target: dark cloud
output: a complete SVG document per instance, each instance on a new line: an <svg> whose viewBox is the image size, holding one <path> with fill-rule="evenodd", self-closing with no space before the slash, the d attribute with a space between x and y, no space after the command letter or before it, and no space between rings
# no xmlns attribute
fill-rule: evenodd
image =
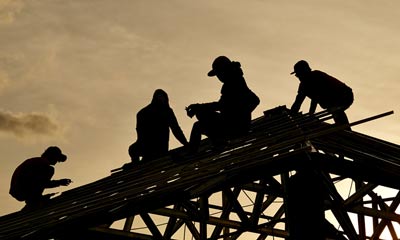
<svg viewBox="0 0 400 240"><path fill-rule="evenodd" d="M18 137L28 137L32 135L54 135L59 132L60 128L57 122L49 116L41 113L21 113L17 114L5 111L0 111L0 132L12 134Z"/></svg>

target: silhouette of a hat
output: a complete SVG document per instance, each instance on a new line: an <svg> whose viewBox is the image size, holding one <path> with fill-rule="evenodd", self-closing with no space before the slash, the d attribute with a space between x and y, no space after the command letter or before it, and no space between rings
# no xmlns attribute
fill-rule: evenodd
<svg viewBox="0 0 400 240"><path fill-rule="evenodd" d="M298 73L300 72L303 72L311 70L311 68L309 66L308 62L304 60L301 60L297 62L294 66L294 71L289 74L293 74Z"/></svg>
<svg viewBox="0 0 400 240"><path fill-rule="evenodd" d="M215 76L220 72L227 68L232 63L230 59L225 56L219 56L213 61L212 66L212 70L208 72L208 76Z"/></svg>
<svg viewBox="0 0 400 240"><path fill-rule="evenodd" d="M52 146L48 147L42 155L42 156L52 158L56 158L59 162L63 162L66 161L67 157L65 154L63 154L60 148L56 146Z"/></svg>

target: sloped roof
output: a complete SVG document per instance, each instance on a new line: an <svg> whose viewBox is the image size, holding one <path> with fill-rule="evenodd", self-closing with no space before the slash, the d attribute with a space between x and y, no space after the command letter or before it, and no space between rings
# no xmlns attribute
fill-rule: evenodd
<svg viewBox="0 0 400 240"><path fill-rule="evenodd" d="M313 115L303 114L290 115L285 106L265 111L265 115L253 120L251 131L248 135L232 140L223 148L213 148L207 140L203 140L200 151L194 155L187 154L185 149L180 148L170 151L170 155L128 170L116 171L109 176L92 183L64 192L59 196L51 200L49 205L40 209L21 211L0 217L0 239L47 239L61 235L70 229L95 227L100 224L126 217L136 213L149 211L170 205L183 199L191 199L217 190L225 186L250 182L260 175L273 175L285 170L293 170L306 166L310 153L320 160L321 168L327 169L331 172L368 182L390 187L400 189L400 146L356 132L344 130L346 126L336 126L325 122L333 118L325 111Z"/></svg>

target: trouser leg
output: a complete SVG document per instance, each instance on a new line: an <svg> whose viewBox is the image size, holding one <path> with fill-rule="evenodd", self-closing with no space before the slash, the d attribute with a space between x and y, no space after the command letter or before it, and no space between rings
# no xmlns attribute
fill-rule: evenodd
<svg viewBox="0 0 400 240"><path fill-rule="evenodd" d="M198 121L194 123L190 136L189 144L190 150L194 152L198 150L200 144L202 131L201 125L199 121Z"/></svg>
<svg viewBox="0 0 400 240"><path fill-rule="evenodd" d="M35 189L31 189L27 194L25 201L26 205L23 209L23 210L32 209L38 208L44 205L47 199L43 196L42 195L43 190L34 188Z"/></svg>
<svg viewBox="0 0 400 240"><path fill-rule="evenodd" d="M332 113L335 123L339 125L343 125L345 124L349 125L349 121L346 114L343 110L339 110L337 111ZM351 130L351 127L349 126L345 129L347 130Z"/></svg>

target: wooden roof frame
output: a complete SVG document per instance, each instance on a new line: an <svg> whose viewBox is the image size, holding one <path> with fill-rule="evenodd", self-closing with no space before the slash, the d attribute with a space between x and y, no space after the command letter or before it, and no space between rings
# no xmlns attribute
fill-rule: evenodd
<svg viewBox="0 0 400 240"><path fill-rule="evenodd" d="M378 239L386 227L394 239L398 239L393 224L400 223L400 215L395 212L400 202L400 146L353 131L344 130L349 126L339 126L327 123L332 117L328 112L323 111L313 115L303 114L291 114L284 105L264 112L264 116L253 120L251 132L247 135L230 141L224 148L213 149L207 139L203 141L198 154L190 155L182 148L172 150L170 155L129 170L117 170L109 176L92 183L70 190L51 200L50 204L40 209L18 212L0 217L0 239L9 240L66 239L179 239L176 234L186 228L195 240L216 239L239 239L249 233L257 239L265 239L269 236L284 239L289 238L290 233L287 222L287 184L293 171L299 171L306 168L315 171L329 193L330 198L325 203L325 209L333 213L342 230L337 232L349 239ZM344 197L340 194L335 184L342 179L350 179L356 183L356 189L351 195ZM399 192L389 199L383 199L374 190L379 186L389 187ZM134 220L140 217L148 229L148 234L140 233L132 227ZM248 210L239 197L244 192L252 195L252 209ZM367 216L372 219L374 229L371 235L367 233L365 220ZM350 124L359 124L394 113L389 112ZM154 217L161 216L168 219L162 230ZM125 219L123 229L112 229L112 223ZM218 193L223 200L217 204L212 202L211 197ZM357 225L350 220L349 214L356 214L358 218Z"/></svg>

